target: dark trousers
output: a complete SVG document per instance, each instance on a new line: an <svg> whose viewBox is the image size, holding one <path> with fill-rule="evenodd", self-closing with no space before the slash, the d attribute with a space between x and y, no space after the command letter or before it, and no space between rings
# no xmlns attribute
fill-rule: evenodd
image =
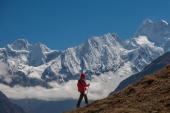
<svg viewBox="0 0 170 113"><path fill-rule="evenodd" d="M80 104L84 96L85 103L88 104L88 100L87 96L84 92L80 92L79 100L78 100L77 104L77 108L80 107Z"/></svg>

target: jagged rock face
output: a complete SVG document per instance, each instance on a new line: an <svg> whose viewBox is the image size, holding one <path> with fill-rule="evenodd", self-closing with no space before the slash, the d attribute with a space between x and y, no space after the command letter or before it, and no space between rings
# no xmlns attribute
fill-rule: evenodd
<svg viewBox="0 0 170 113"><path fill-rule="evenodd" d="M121 55L124 50L125 50L122 46L116 39L117 37L114 35L109 34L102 37L95 37L91 39L89 39L86 43L74 48L70 48L66 50L64 55L63 62L64 67L68 68L69 72L74 75L75 74L79 73L80 69L82 68L85 70L90 70L91 72L95 72L96 70L103 69L103 71L107 71L113 69L113 68L116 70L122 62Z"/></svg>
<svg viewBox="0 0 170 113"><path fill-rule="evenodd" d="M169 113L170 109L170 89L169 91L170 85L170 65L168 66L167 66L163 69L153 74L152 75L152 76L145 77L145 78L130 86L118 93L114 94L111 95L104 99L100 100L98 100L90 104L85 107L80 108L75 110L71 112L66 112L69 113L148 113L152 112L159 113Z"/></svg>
<svg viewBox="0 0 170 113"><path fill-rule="evenodd" d="M143 23L137 31L135 35L137 36L141 36L142 35L147 36L149 40L153 42L157 45L162 47L164 46L165 48L164 48L167 52L169 49L169 47L166 48L165 46L166 46L166 42L170 39L170 26L165 20L157 21L159 22L154 22L150 20L147 20L143 22Z"/></svg>
<svg viewBox="0 0 170 113"><path fill-rule="evenodd" d="M10 102L10 101L0 90L0 113L25 113L22 108L21 108L14 104Z"/></svg>
<svg viewBox="0 0 170 113"><path fill-rule="evenodd" d="M163 46L158 46L161 45L157 43L157 40L152 40L154 36L151 36L155 33L153 31L159 28L161 33L155 34L158 40L165 36L163 32L169 32L168 28L165 27L170 26L162 21L153 23L147 21L143 24L142 24L135 37L126 41L122 41L117 35L109 33L103 36L98 37L94 37L90 39L86 42L80 45L75 47L69 48L63 51L53 50L49 49L47 46L40 43L36 44L31 44L27 41L23 39L19 39L15 41L11 44L8 44L7 47L0 49L0 60L9 66L7 70L13 79L18 79L19 74L18 76L14 75L19 72L23 72L21 79L24 75L25 80L33 80L42 81L38 83L44 83L48 84L48 82L55 81L60 81L59 79L65 80L76 79L82 69L91 75L99 75L105 72L112 71L121 75L121 72L125 71L123 67L128 63L130 68L131 72L127 72L126 77L130 76L130 74L139 72L147 65L155 59L161 55L170 48L169 43L169 38L166 38L166 41L163 42ZM25 86L20 82L13 82L13 85L17 85L17 84ZM48 68L53 69L47 72ZM5 81L1 79L1 83ZM160 29L163 27L167 29ZM147 35L145 36L139 36L141 35ZM26 86L32 86L27 84ZM29 81L28 83L33 83Z"/></svg>

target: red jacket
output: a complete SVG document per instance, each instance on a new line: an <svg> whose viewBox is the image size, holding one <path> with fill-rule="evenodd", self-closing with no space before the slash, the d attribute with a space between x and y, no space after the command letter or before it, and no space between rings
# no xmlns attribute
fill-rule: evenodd
<svg viewBox="0 0 170 113"><path fill-rule="evenodd" d="M77 88L78 86L78 91L81 92L85 92L85 91L89 85L86 84L85 80L80 79L79 81L78 79Z"/></svg>

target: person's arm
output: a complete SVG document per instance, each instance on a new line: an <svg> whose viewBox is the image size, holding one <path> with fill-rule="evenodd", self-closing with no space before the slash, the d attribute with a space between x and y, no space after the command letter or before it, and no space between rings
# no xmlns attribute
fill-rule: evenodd
<svg viewBox="0 0 170 113"><path fill-rule="evenodd" d="M90 86L89 82L88 85L85 81L85 86L88 87Z"/></svg>

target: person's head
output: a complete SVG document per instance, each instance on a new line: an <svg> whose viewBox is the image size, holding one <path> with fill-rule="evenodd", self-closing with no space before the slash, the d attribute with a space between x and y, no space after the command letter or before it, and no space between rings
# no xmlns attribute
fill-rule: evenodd
<svg viewBox="0 0 170 113"><path fill-rule="evenodd" d="M83 73L80 74L80 79L85 79L85 74Z"/></svg>

